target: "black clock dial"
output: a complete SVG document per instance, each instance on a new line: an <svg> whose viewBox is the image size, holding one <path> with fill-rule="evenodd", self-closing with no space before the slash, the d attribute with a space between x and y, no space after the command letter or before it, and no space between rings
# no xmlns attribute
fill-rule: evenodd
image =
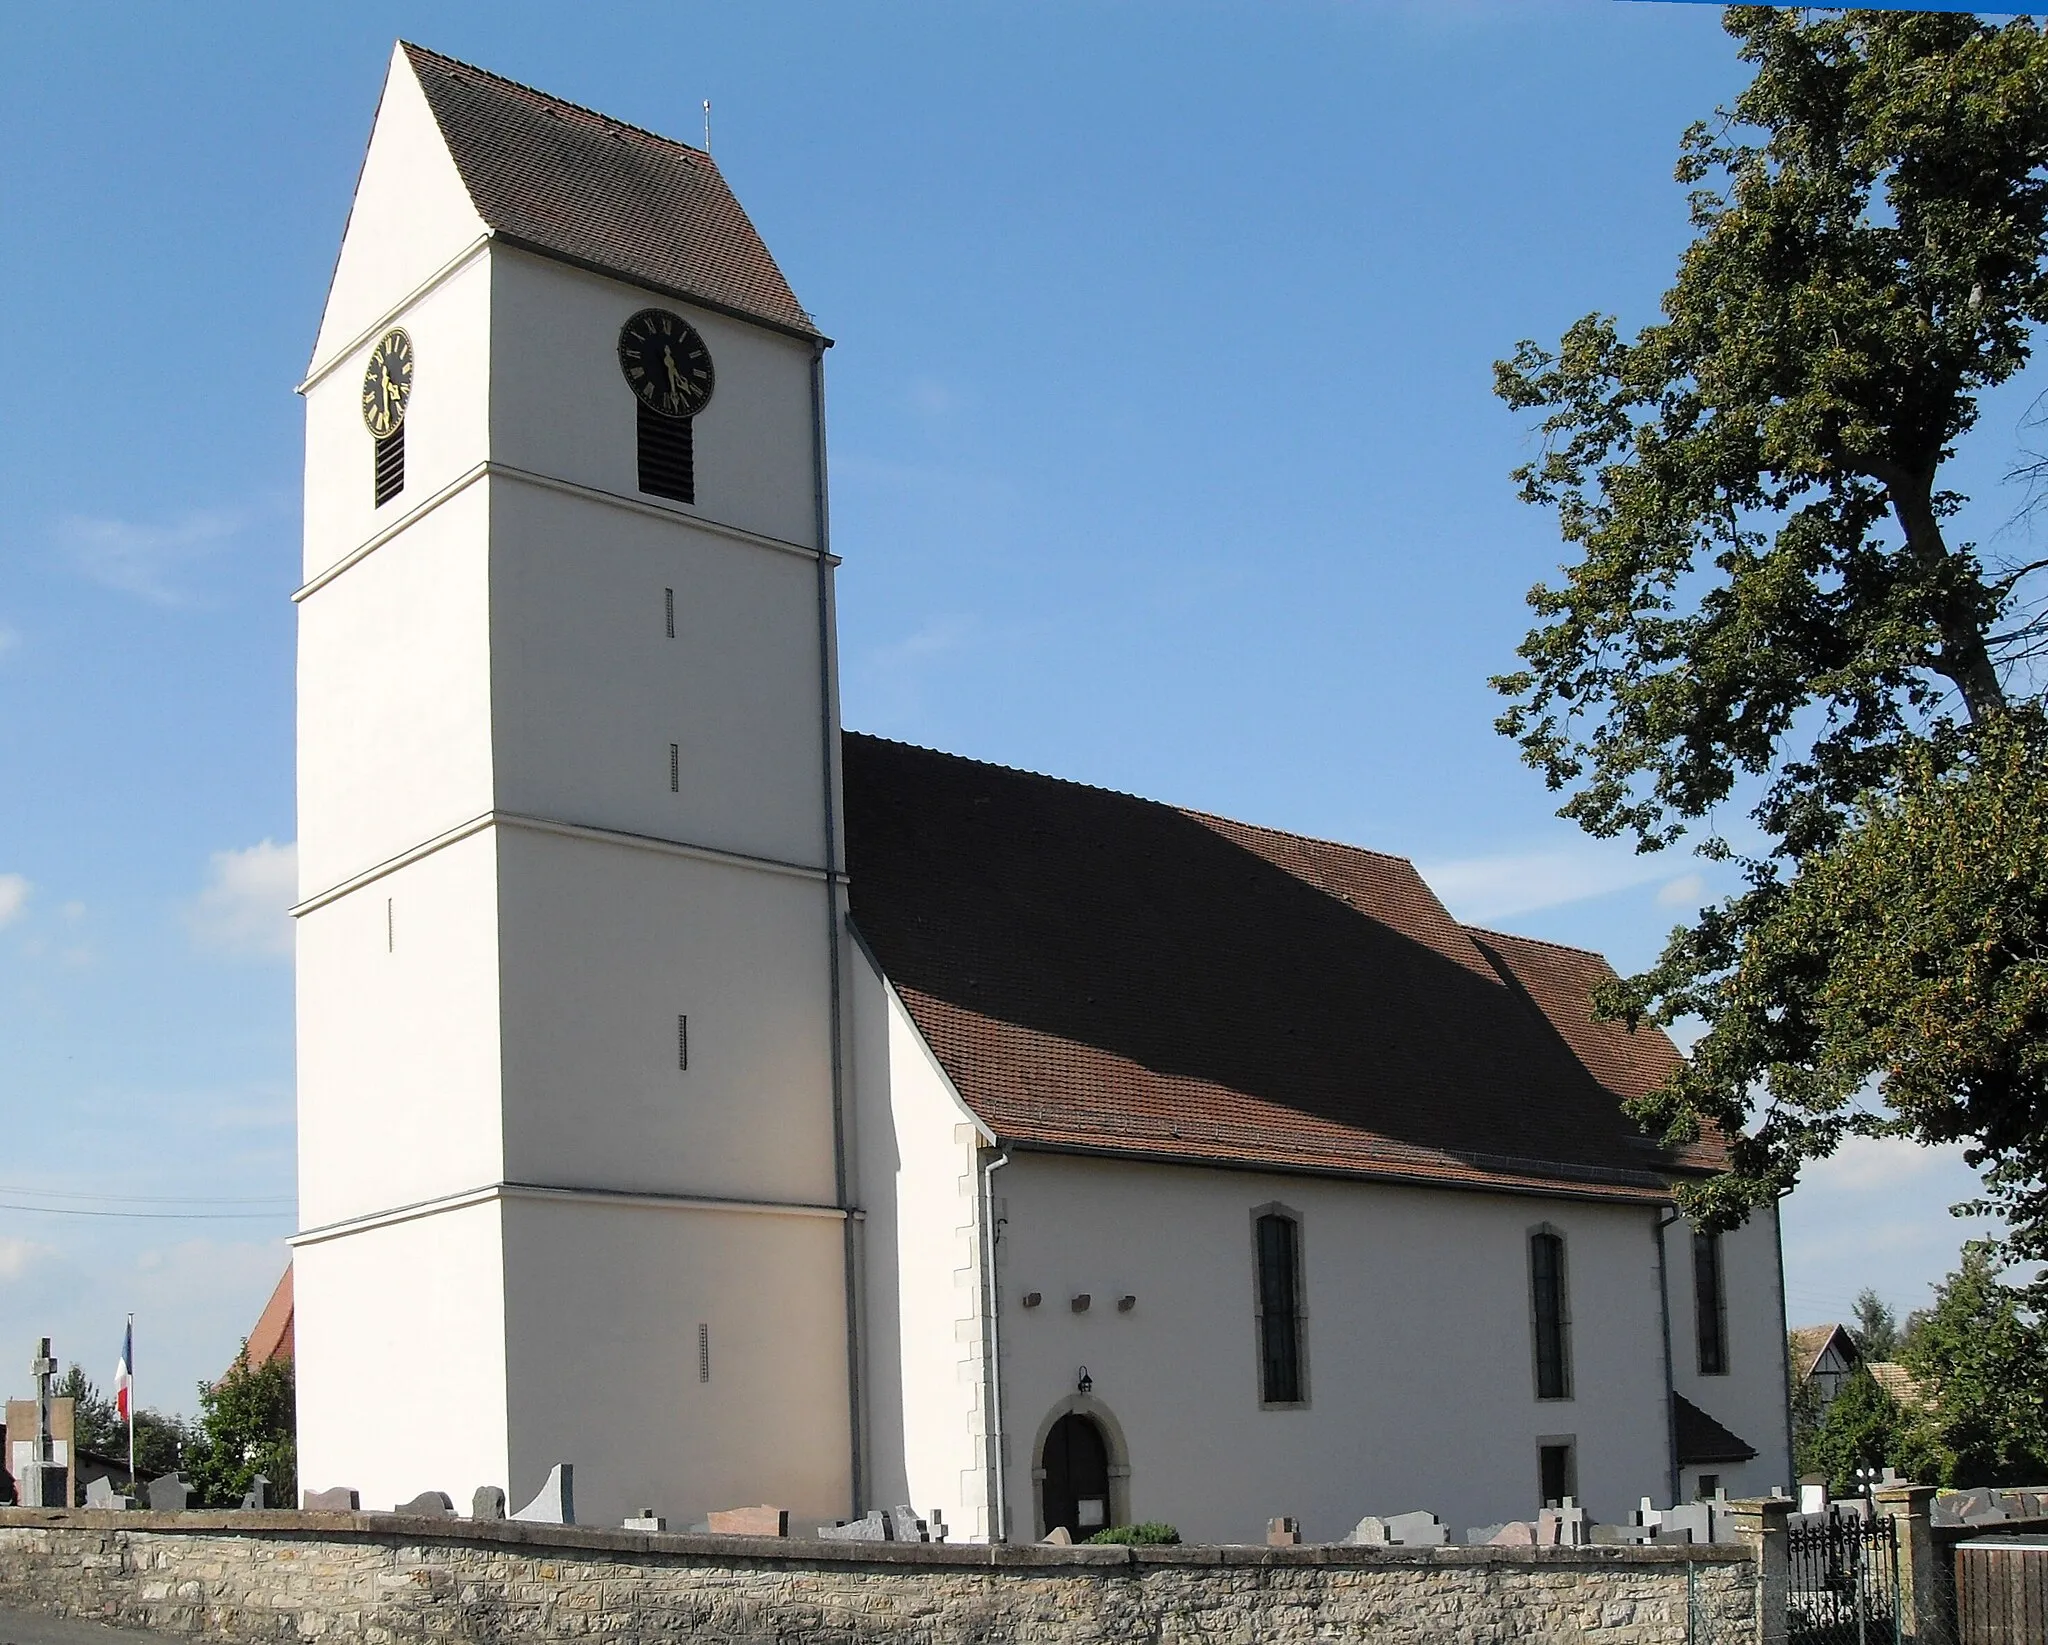
<svg viewBox="0 0 2048 1645"><path fill-rule="evenodd" d="M371 353L363 381L362 402L365 424L380 439L394 432L402 423L412 387L414 362L411 342L405 330L393 329L380 340Z"/></svg>
<svg viewBox="0 0 2048 1645"><path fill-rule="evenodd" d="M678 315L660 309L646 309L632 316L621 329L618 345L619 364L629 386L643 403L658 414L674 418L690 418L701 412L711 397L716 379L710 355L700 334Z"/></svg>

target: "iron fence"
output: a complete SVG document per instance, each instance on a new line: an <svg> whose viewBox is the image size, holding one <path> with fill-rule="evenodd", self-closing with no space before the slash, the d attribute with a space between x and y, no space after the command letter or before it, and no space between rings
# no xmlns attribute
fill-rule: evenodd
<svg viewBox="0 0 2048 1645"><path fill-rule="evenodd" d="M1891 1518L1831 1512L1826 1518L1793 1526L1789 1534L1789 1583L1786 1626L1789 1645L1899 1645L1901 1625L1896 1529Z"/></svg>

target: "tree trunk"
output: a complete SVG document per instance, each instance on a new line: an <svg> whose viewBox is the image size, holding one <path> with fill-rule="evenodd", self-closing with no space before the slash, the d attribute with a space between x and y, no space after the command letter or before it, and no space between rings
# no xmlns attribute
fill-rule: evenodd
<svg viewBox="0 0 2048 1645"><path fill-rule="evenodd" d="M1957 686L1974 725L2007 707L2005 693L1992 662L1983 632L1971 613L1962 612L1959 591L1949 590L1940 607L1929 613L1941 638L1941 647L1931 666ZM1882 476L1907 542L1907 553L1932 571L1951 559L1932 500L1931 479L1894 473Z"/></svg>

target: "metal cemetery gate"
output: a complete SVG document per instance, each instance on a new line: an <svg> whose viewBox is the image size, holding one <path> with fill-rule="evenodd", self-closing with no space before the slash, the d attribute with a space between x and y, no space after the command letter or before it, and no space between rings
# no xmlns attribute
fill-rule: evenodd
<svg viewBox="0 0 2048 1645"><path fill-rule="evenodd" d="M1900 1638L1898 1551L1894 1521L1888 1517L1831 1514L1825 1520L1792 1527L1789 1533L1789 1586L1787 1616L1789 1645L1897 1645Z"/></svg>

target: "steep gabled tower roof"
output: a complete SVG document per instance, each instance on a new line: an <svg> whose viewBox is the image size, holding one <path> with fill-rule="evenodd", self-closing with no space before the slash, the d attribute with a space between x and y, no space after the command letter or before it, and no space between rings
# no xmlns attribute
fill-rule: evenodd
<svg viewBox="0 0 2048 1645"><path fill-rule="evenodd" d="M406 42L402 47L478 213L496 236L570 262L631 279L807 338L820 335L709 154Z"/></svg>

